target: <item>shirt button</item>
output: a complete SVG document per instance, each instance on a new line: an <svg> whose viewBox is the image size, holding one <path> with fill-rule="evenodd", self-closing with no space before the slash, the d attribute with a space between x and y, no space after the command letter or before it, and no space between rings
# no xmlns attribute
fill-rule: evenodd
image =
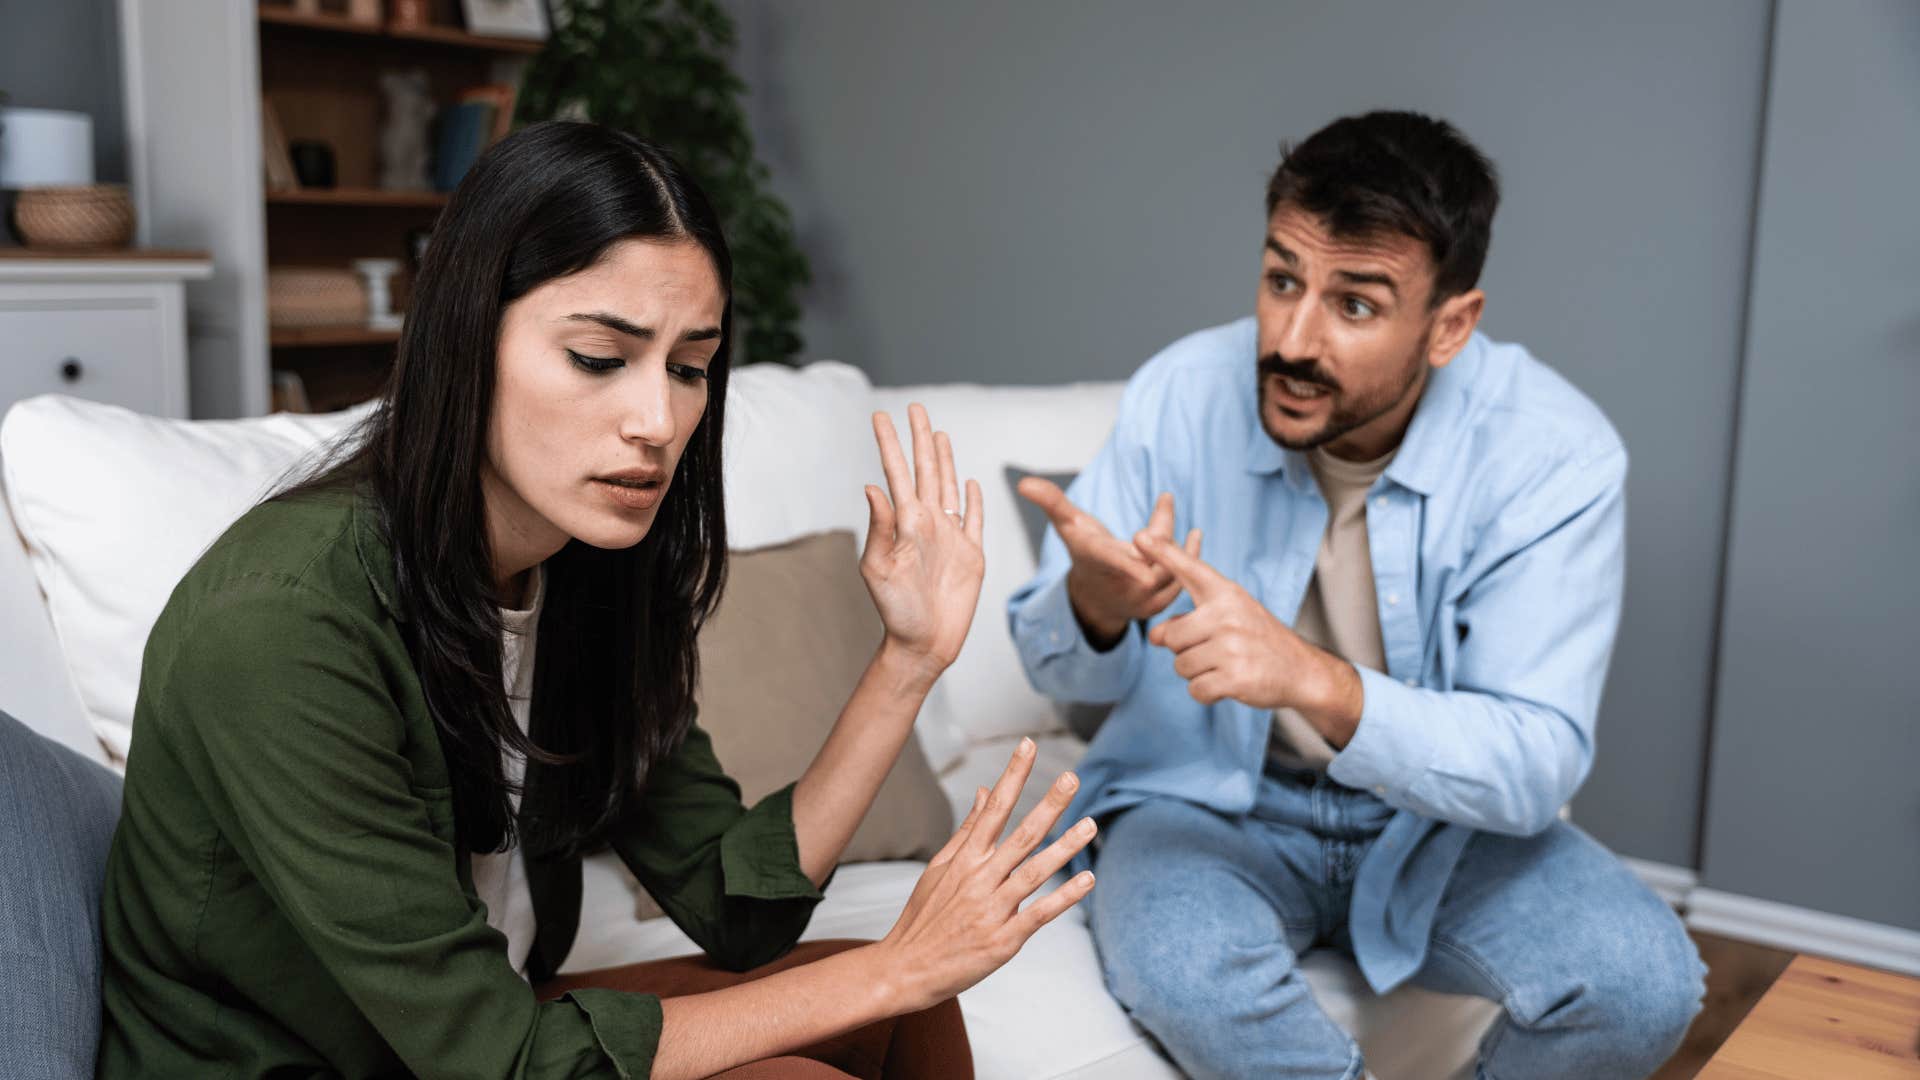
<svg viewBox="0 0 1920 1080"><path fill-rule="evenodd" d="M1387 509L1390 501L1386 495L1377 496L1374 502L1375 508L1383 511Z"/></svg>
<svg viewBox="0 0 1920 1080"><path fill-rule="evenodd" d="M1417 687L1419 684L1417 679L1412 677L1408 677L1402 680L1404 684L1409 687Z"/></svg>
<svg viewBox="0 0 1920 1080"><path fill-rule="evenodd" d="M1060 640L1060 636L1057 631L1050 633L1049 638L1050 643L1057 645Z"/></svg>
<svg viewBox="0 0 1920 1080"><path fill-rule="evenodd" d="M1386 598L1386 601L1389 606L1396 606L1400 601L1399 593L1395 593L1389 593Z"/></svg>
<svg viewBox="0 0 1920 1080"><path fill-rule="evenodd" d="M1382 785L1375 785L1373 789L1374 793L1379 796L1384 796L1386 793L1386 788Z"/></svg>

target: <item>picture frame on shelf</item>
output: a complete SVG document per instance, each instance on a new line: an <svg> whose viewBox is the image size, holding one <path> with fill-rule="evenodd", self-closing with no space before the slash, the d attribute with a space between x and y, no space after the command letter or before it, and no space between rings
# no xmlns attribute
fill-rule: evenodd
<svg viewBox="0 0 1920 1080"><path fill-rule="evenodd" d="M549 36L551 23L545 0L460 0L468 33L472 34L543 41Z"/></svg>

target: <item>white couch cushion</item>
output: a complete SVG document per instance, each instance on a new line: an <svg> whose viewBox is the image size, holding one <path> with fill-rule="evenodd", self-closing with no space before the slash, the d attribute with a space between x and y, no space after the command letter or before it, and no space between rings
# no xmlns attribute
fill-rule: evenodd
<svg viewBox="0 0 1920 1080"><path fill-rule="evenodd" d="M730 373L724 458L729 547L749 550L777 544L808 534L843 528L863 537L867 512L861 477L873 444L869 425L871 389L864 373L846 363L823 361L798 370L774 364L746 365Z"/></svg>
<svg viewBox="0 0 1920 1080"><path fill-rule="evenodd" d="M4 462L6 495L46 601L67 665L97 735L112 754L123 761L130 741L133 709L146 637L180 577L218 536L305 455L364 415L364 409L319 416L278 415L259 420L195 422L145 417L121 407L48 394L17 403L0 424L0 462Z"/></svg>
<svg viewBox="0 0 1920 1080"><path fill-rule="evenodd" d="M47 394L15 404L0 425L0 459L7 501L46 603L74 688L100 741L121 761L127 752L144 643L176 582L226 528L324 443L346 431L370 406L315 417L286 414L237 421L187 421L143 416L120 407ZM730 542L736 548L765 546L826 529L864 530L865 504L860 487L871 445L868 383L858 369L831 361L796 370L772 365L743 366L730 379L725 460ZM952 758L956 738L943 730L922 738L947 749L935 767Z"/></svg>
<svg viewBox="0 0 1920 1080"><path fill-rule="evenodd" d="M1180 1075L1108 994L1082 904L1039 931L1012 962L959 996L980 1080L1166 1080ZM1480 1038L1499 1011L1492 1002L1405 986L1384 997L1374 996L1351 961L1330 950L1315 950L1301 964L1316 1000L1334 1021L1356 1035L1374 1075L1385 1080L1444 1078L1470 1072ZM580 933L562 971L573 973L692 954L697 948L668 918L634 919L634 879L612 855L586 860ZM917 861L841 866L801 940L882 938L894 924L924 866ZM977 744L941 780L962 816L976 789L997 779L1018 739L1010 737ZM1018 821L1044 794L1047 781L1076 762L1085 746L1069 734L1039 737L1034 774L1009 820ZM1057 876L1042 892L1065 880Z"/></svg>
<svg viewBox="0 0 1920 1080"><path fill-rule="evenodd" d="M62 660L61 651L24 546L0 492L0 643L0 707L32 730L102 764L109 760L88 720L87 714Z"/></svg>
<svg viewBox="0 0 1920 1080"><path fill-rule="evenodd" d="M907 406L915 400L927 406L934 426L951 434L959 476L978 480L983 490L985 578L972 630L958 659L936 688L928 708L976 740L1057 730L1061 727L1058 709L1027 682L1010 634L1005 610L1008 597L1031 577L1036 564L1003 472L1007 464L1038 472L1077 471L1091 460L1110 434L1124 383L1103 382L1047 387L989 387L961 384L875 389L874 408L888 411L905 437ZM884 483L876 451L868 450L864 472L870 482Z"/></svg>

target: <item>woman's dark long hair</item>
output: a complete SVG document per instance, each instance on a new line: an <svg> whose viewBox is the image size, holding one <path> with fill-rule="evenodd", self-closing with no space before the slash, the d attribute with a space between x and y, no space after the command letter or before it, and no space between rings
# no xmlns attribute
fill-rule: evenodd
<svg viewBox="0 0 1920 1080"><path fill-rule="evenodd" d="M652 768L679 745L692 721L697 673L696 635L723 588L726 551L721 456L732 319L730 256L715 212L686 172L666 153L635 136L593 124L547 121L501 139L475 162L439 217L413 288L391 378L349 456L277 497L351 485L370 491L393 555L403 632L450 769L460 845L473 852L500 851L518 838L531 855L575 854L598 841ZM710 255L727 299L718 349L707 370L708 403L646 539L627 550L601 550L575 540L545 562L544 605L538 627L529 739L512 718L503 683L502 634L481 482L494 396L499 329L506 306L543 283L591 267L613 243L626 238L692 240ZM516 823L502 756L509 747L528 758L526 794Z"/></svg>

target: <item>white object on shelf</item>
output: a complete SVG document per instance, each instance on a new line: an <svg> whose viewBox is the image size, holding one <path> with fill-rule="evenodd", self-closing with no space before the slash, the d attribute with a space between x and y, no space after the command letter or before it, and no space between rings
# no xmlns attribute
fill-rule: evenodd
<svg viewBox="0 0 1920 1080"><path fill-rule="evenodd" d="M0 415L15 401L42 393L60 393L120 405L148 415L185 418L189 410L184 282L212 276L211 262L191 259L9 259L0 253Z"/></svg>
<svg viewBox="0 0 1920 1080"><path fill-rule="evenodd" d="M402 321L401 316L392 311L390 280L400 269L400 261L393 259L359 259L353 261L352 268L363 276L367 289L368 309L367 326L376 329L398 329Z"/></svg>
<svg viewBox="0 0 1920 1080"><path fill-rule="evenodd" d="M51 186L91 185L94 180L91 118L85 113L32 108L0 108L0 189L22 189Z"/></svg>

